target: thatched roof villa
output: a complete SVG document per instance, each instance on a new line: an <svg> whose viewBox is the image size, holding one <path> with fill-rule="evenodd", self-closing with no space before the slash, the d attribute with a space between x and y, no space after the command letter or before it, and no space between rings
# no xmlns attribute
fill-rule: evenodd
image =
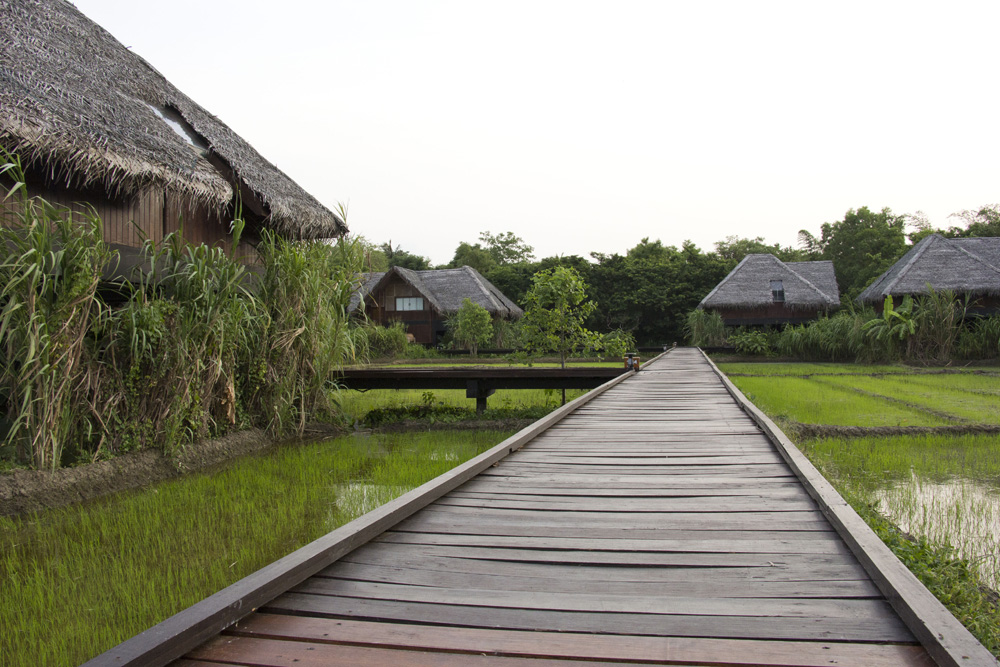
<svg viewBox="0 0 1000 667"><path fill-rule="evenodd" d="M181 92L145 61L64 0L3 0L0 4L4 38L0 43L0 147L20 155L27 168L28 191L61 205L83 202L93 205L104 220L106 241L128 247L141 246L143 235L155 241L183 224L183 235L190 241L227 244L234 203L239 197L247 224L246 239L252 242L256 233L266 227L292 239L340 237L347 229L344 222L272 164L216 117Z"/></svg>
<svg viewBox="0 0 1000 667"><path fill-rule="evenodd" d="M496 319L516 319L523 316L523 311L475 269L465 266L454 269L415 271L395 266L388 271L365 274L360 288L351 301L351 310L359 309L362 298L365 303L365 313L374 322L384 325L397 321L402 322L418 344L437 344L445 332L445 319L459 309L466 298L482 306Z"/></svg>
<svg viewBox="0 0 1000 667"><path fill-rule="evenodd" d="M856 299L859 303L871 304L881 311L886 296L893 296L895 301L905 295L928 294L928 285L937 291L951 290L960 295L970 295L971 311L983 313L1000 311L1000 237L946 238L938 234L933 234L919 241L898 261L863 291Z"/></svg>
<svg viewBox="0 0 1000 667"><path fill-rule="evenodd" d="M832 261L783 262L771 254L749 254L699 303L698 308L720 312L726 326L756 326L803 322L815 318L821 313L836 310L841 304Z"/></svg>

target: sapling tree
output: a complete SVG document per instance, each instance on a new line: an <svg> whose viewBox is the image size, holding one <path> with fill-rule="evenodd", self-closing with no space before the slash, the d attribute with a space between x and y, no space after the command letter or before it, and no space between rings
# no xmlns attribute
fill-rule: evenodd
<svg viewBox="0 0 1000 667"><path fill-rule="evenodd" d="M586 285L579 273L572 268L560 266L536 273L532 279L533 283L526 297L527 307L523 322L526 347L532 352L555 352L559 354L561 365L564 369L567 355L578 347L592 347L597 344L598 336L584 327L584 322L597 305L593 302L586 300Z"/></svg>
<svg viewBox="0 0 1000 667"><path fill-rule="evenodd" d="M488 342L494 333L490 314L484 307L471 301L469 298L465 298L460 308L449 321L452 328L455 340L469 349L472 357L477 356L479 346Z"/></svg>

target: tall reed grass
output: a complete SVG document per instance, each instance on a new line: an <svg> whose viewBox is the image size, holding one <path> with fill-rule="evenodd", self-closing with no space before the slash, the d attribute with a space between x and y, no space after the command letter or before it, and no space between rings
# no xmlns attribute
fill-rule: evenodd
<svg viewBox="0 0 1000 667"><path fill-rule="evenodd" d="M90 334L109 314L94 297L104 268L114 256L102 237L101 221L95 213L77 214L39 199L28 197L19 160L6 154L7 161L0 169L0 174L13 180L2 204L14 213L11 226L0 226L0 247L5 253L0 264L0 398L5 398L8 427L4 443L15 447L19 456L41 469L58 467L67 444L91 437L90 428L80 429L81 415L89 406L78 398L85 395L93 373L88 367Z"/></svg>
<svg viewBox="0 0 1000 667"><path fill-rule="evenodd" d="M257 425L276 433L301 432L308 418L334 418L329 383L337 369L357 358L347 310L362 264L358 242L291 242L265 231L256 251L261 263L254 274L224 248L186 244L180 232L143 245L143 272L117 285L126 302L110 309L97 291L104 269L113 268L117 257L103 240L99 217L52 206L38 197L28 197L18 158L7 155L0 176L6 188L4 224L0 227L0 423L4 451L13 451L17 462L52 469L64 463L91 460L138 448L159 447L169 453L199 438L217 435L233 427ZM237 248L243 225L237 205L232 226L232 249Z"/></svg>

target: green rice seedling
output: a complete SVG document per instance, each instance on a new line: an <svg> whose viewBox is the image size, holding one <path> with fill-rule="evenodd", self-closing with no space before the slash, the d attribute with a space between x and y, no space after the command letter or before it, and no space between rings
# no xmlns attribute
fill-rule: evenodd
<svg viewBox="0 0 1000 667"><path fill-rule="evenodd" d="M947 424L948 420L910 408L856 393L844 388L825 385L813 380L794 377L732 377L733 383L764 411L780 420L790 420L802 423L851 426L935 426Z"/></svg>
<svg viewBox="0 0 1000 667"><path fill-rule="evenodd" d="M823 375L860 375L894 373L908 374L913 371L905 367L896 365L880 365L876 366L863 364L815 363L785 362L763 362L759 363L719 363L719 368L728 375L747 375L764 376L777 375L800 376Z"/></svg>
<svg viewBox="0 0 1000 667"><path fill-rule="evenodd" d="M921 409L941 415L951 415L958 421L995 424L1000 422L1000 401L996 396L975 394L952 389L946 386L944 382L949 377L942 375L923 376L923 382L918 383L912 382L910 376L862 377L831 377L813 378L816 381L847 389L861 390L884 396L913 405L915 409Z"/></svg>
<svg viewBox="0 0 1000 667"><path fill-rule="evenodd" d="M508 437L508 432L461 432L350 436L315 443L285 446L264 455L244 458L215 473L191 475L138 492L119 495L91 503L14 518L0 518L0 665L77 665L354 518L369 509L435 477Z"/></svg>

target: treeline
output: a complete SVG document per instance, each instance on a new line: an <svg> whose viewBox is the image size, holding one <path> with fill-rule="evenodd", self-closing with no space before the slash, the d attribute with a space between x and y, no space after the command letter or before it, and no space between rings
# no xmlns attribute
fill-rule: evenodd
<svg viewBox="0 0 1000 667"><path fill-rule="evenodd" d="M706 252L687 241L679 248L645 238L623 255L592 252L589 259L578 256L558 256L535 260L533 247L512 233L481 232L478 243L460 242L450 263L433 268L429 260L389 243L365 246L367 261L372 270L383 271L394 265L417 270L468 265L478 270L514 301L523 306L534 274L560 265L577 269L587 285L587 296L597 303L585 325L594 331L609 332L620 329L633 335L640 346L656 346L685 340L686 316L748 253L771 253L783 261L832 260L845 307L851 308L855 297L921 239L934 232L950 236L1000 236L1000 208L989 206L955 214L965 225L934 230L921 214L895 215L889 208L874 212L865 207L849 210L842 220L823 224L817 235L805 229L798 233L797 247L766 243L763 238L728 237L714 244L714 250Z"/></svg>
<svg viewBox="0 0 1000 667"><path fill-rule="evenodd" d="M170 453L199 438L216 436L230 429L257 426L274 433L302 432L307 419L336 418L328 383L334 371L354 356L357 331L349 327L347 308L363 261L358 243L292 243L265 232L257 250L260 265L253 271L218 247L187 245L177 234L144 246L146 272L118 285L112 308L101 273L117 259L102 237L100 218L77 214L26 195L17 161L3 167L13 181L5 203L17 213L12 225L0 227L0 248L5 249L0 266L0 461L27 463L41 469L97 459L138 448L157 447ZM235 220L232 248L236 248L243 223Z"/></svg>

